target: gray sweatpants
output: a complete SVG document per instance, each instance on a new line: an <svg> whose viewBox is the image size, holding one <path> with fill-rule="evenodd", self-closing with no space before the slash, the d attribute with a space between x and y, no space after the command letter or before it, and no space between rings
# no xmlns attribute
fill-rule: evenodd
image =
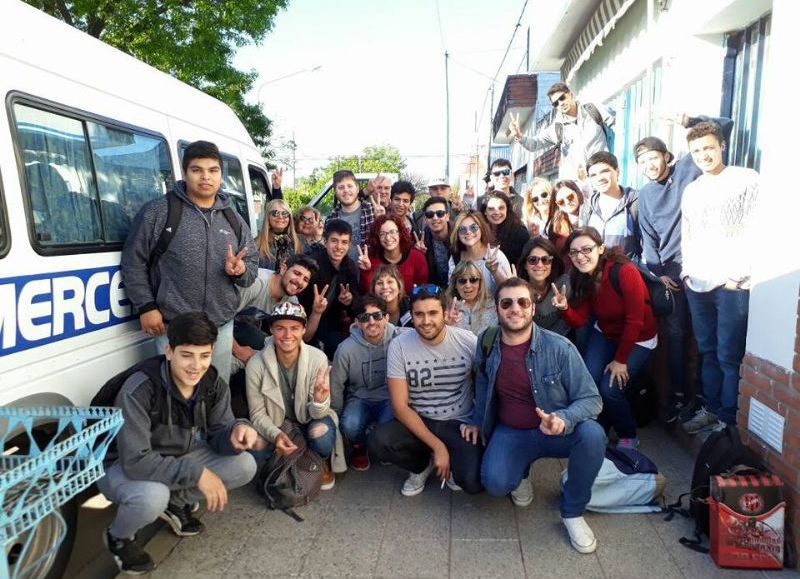
<svg viewBox="0 0 800 579"><path fill-rule="evenodd" d="M196 487L172 489L164 483L144 480L134 480L126 477L119 460L106 470L106 475L96 483L98 488L109 500L117 505L117 513L109 528L112 535L117 538L132 539L138 530L151 523L171 504L182 506L203 500L204 496ZM227 489L231 490L245 485L255 476L257 465L252 455L248 452L227 456L219 455L204 443L199 443L196 449L183 457L198 462L216 474L222 481Z"/></svg>

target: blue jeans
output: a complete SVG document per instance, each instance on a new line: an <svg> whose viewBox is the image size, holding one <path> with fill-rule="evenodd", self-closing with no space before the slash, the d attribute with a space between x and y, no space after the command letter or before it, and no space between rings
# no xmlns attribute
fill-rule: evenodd
<svg viewBox="0 0 800 579"><path fill-rule="evenodd" d="M595 420L587 420L578 424L571 434L563 436L547 436L538 429L515 429L499 423L493 432L483 458L481 469L481 480L487 492L494 496L505 496L518 486L533 462L542 457L568 458L568 478L560 504L561 517L568 518L582 516L586 505L591 497L591 487L601 467L605 453L606 437L602 427Z"/></svg>
<svg viewBox="0 0 800 579"><path fill-rule="evenodd" d="M688 349L687 338L690 331L690 314L685 290L673 291L675 305L672 314L665 318L668 342L668 366L671 390L673 397L677 394L686 394L687 386L687 369Z"/></svg>
<svg viewBox="0 0 800 579"><path fill-rule="evenodd" d="M636 438L636 422L624 390L617 385L609 386L610 373L605 371L606 366L614 359L618 344L606 338L596 328L592 328L587 342L584 360L603 400L603 409L597 421L603 426L606 432L613 426L619 438ZM647 363L651 356L653 351L636 344L630 353L627 363L629 378L629 383L637 376Z"/></svg>
<svg viewBox="0 0 800 579"><path fill-rule="evenodd" d="M336 427L331 417L327 416L321 419L313 419L306 424L300 424L298 425L302 431L308 447L321 457L326 458L330 457L335 447L336 435ZM275 446L271 444L261 451L249 451L253 456L259 465L268 459L274 454ZM320 437L312 438L309 435L309 430L316 424L321 424L327 425L327 432Z"/></svg>
<svg viewBox="0 0 800 579"><path fill-rule="evenodd" d="M705 402L709 410L718 416L724 423L735 425L738 401L739 370L745 351L749 304L749 290L727 290L720 287L708 292L696 292L688 288L685 289L690 309L693 327L702 363L701 372L701 381Z"/></svg>
<svg viewBox="0 0 800 579"><path fill-rule="evenodd" d="M379 425L392 420L393 416L390 400L376 401L370 401L352 397L347 400L340 419L340 428L343 435L353 443L361 444L365 442L366 438L365 434L367 425L373 422Z"/></svg>

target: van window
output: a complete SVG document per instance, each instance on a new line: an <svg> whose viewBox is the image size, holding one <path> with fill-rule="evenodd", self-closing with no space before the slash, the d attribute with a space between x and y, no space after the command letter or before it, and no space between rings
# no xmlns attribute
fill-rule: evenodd
<svg viewBox="0 0 800 579"><path fill-rule="evenodd" d="M173 181L166 142L153 136L140 134L126 128L112 127L88 120L82 120L16 102L14 109L18 144L24 165L24 175L36 244L43 249L63 246L117 244L124 241L134 216L145 203L164 194Z"/></svg>
<svg viewBox="0 0 800 579"><path fill-rule="evenodd" d="M9 244L8 217L6 208L2 193L2 188L0 188L0 258L4 257L7 253Z"/></svg>
<svg viewBox="0 0 800 579"><path fill-rule="evenodd" d="M254 165L249 165L248 170L251 184L251 188L253 192L253 203L256 214L257 228L259 232L263 224L264 216L264 210L266 205L270 199L270 192L267 184L267 180L266 176L262 170Z"/></svg>

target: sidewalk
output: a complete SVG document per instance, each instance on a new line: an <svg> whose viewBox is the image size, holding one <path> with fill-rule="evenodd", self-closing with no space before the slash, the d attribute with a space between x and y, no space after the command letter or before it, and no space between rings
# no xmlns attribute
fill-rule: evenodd
<svg viewBox="0 0 800 579"><path fill-rule="evenodd" d="M526 509L515 508L510 501L443 490L431 479L423 494L409 499L398 493L406 474L395 467L374 466L366 473L353 472L337 477L337 486L312 505L297 510L306 521L299 524L281 512L268 511L250 486L232 493L229 507L223 514L207 513L203 517L207 532L194 538L179 539L162 528L147 547L159 564L152 578L177 579L268 577L546 577L617 578L652 577L665 578L768 577L769 572L718 569L709 556L693 552L679 544L677 539L693 531L689 519L663 520L663 515L586 515L598 539L597 553L582 556L572 549L558 515L558 478L566 460L539 460L533 467L534 503ZM643 452L652 457L668 480L667 497L670 501L688 489L694 459L662 428L654 425L640 431ZM795 571L784 571L780 577L800 577Z"/></svg>

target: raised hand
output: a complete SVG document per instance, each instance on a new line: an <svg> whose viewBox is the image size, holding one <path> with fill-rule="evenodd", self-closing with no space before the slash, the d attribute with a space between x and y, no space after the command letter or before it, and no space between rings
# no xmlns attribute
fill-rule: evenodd
<svg viewBox="0 0 800 579"><path fill-rule="evenodd" d="M353 297L348 284L340 284L340 290L338 298L339 302L346 306L348 306L352 303Z"/></svg>
<svg viewBox="0 0 800 579"><path fill-rule="evenodd" d="M246 272L246 265L243 259L247 254L247 246L234 255L232 246L229 243L225 265L225 273L230 276L240 276Z"/></svg>
<svg viewBox="0 0 800 579"><path fill-rule="evenodd" d="M539 428L544 434L556 436L563 434L566 426L564 420L553 413L546 413L536 406L536 412L540 419L540 423Z"/></svg>
<svg viewBox="0 0 800 579"><path fill-rule="evenodd" d="M457 298L453 297L450 305L447 309L445 313L445 324L457 326L460 322L463 314L460 308L460 304Z"/></svg>
<svg viewBox="0 0 800 579"><path fill-rule="evenodd" d="M271 176L271 181L273 190L276 189L281 189L283 174L283 167L276 167Z"/></svg>
<svg viewBox="0 0 800 579"><path fill-rule="evenodd" d="M363 246L357 244L358 258L358 265L361 270L365 271L369 271L371 268L371 261L368 254L368 247L365 243Z"/></svg>
<svg viewBox="0 0 800 579"><path fill-rule="evenodd" d="M418 231L413 231L413 234L415 242L414 247L423 253L427 253L427 248L424 241L424 234L421 235L416 232Z"/></svg>
<svg viewBox="0 0 800 579"><path fill-rule="evenodd" d="M287 456L291 454L298 449L297 447L285 433L281 432L276 436L275 441L275 452L282 456Z"/></svg>
<svg viewBox="0 0 800 579"><path fill-rule="evenodd" d="M317 403L324 403L329 397L330 392L329 379L331 368L330 366L326 368L320 368L317 374L313 393L314 401Z"/></svg>
<svg viewBox="0 0 800 579"><path fill-rule="evenodd" d="M510 114L511 119L509 125L509 131L512 136L516 139L520 139L522 136L521 128L519 122L519 114L514 115L514 113Z"/></svg>
<svg viewBox="0 0 800 579"><path fill-rule="evenodd" d="M380 204L377 194L373 193L370 198L374 209L374 213L376 217L380 216L385 215L386 211L385 207Z"/></svg>
<svg viewBox="0 0 800 579"><path fill-rule="evenodd" d="M609 386L613 387L616 381L618 388L623 389L629 380L629 375L627 365L612 360L606 367L604 372L610 372Z"/></svg>
<svg viewBox="0 0 800 579"><path fill-rule="evenodd" d="M566 285L562 285L560 292L555 283L552 283L551 286L553 292L553 296L551 302L554 307L562 311L568 309L568 301L566 293Z"/></svg>
<svg viewBox="0 0 800 579"><path fill-rule="evenodd" d="M329 285L325 285L320 292L318 285L314 284L313 290L314 294L314 298L312 308L312 312L322 315L328 307L327 293L329 289Z"/></svg>

